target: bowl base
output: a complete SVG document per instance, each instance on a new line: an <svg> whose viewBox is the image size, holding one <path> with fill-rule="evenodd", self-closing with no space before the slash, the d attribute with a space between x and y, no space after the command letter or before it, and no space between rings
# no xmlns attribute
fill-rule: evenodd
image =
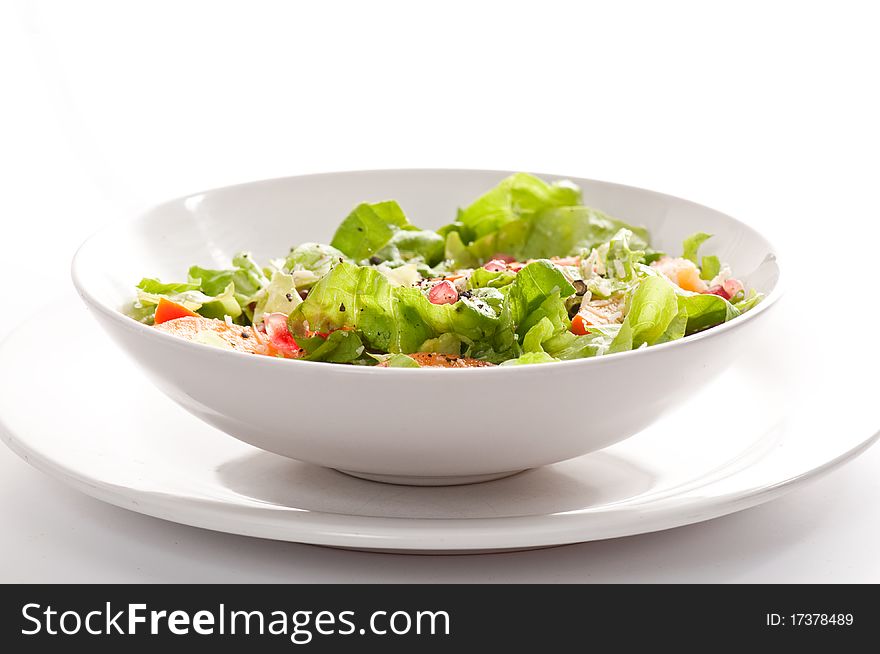
<svg viewBox="0 0 880 654"><path fill-rule="evenodd" d="M397 485L416 486L448 486L472 484L486 482L507 477L521 473L524 470L509 471L497 473L455 476L422 476L388 475L376 474L337 469L344 474L365 480Z"/></svg>

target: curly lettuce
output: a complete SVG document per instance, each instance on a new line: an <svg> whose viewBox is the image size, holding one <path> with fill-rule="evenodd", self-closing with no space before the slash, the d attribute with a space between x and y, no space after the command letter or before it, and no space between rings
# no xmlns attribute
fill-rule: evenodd
<svg viewBox="0 0 880 654"><path fill-rule="evenodd" d="M459 213L458 220L439 231L446 236L445 255L458 267L476 267L498 254L505 254L521 260L573 255L584 249L589 250L610 240L616 233L625 228L632 232L634 249L647 249L649 236L644 228L631 225L590 207L582 206L580 192L568 182L549 184L529 175L517 174L504 180L496 187Z"/></svg>
<svg viewBox="0 0 880 654"><path fill-rule="evenodd" d="M431 267L443 260L445 239L438 232L420 229L411 224L397 202L393 201L385 201L377 203L361 203L342 221L331 242L331 246L337 249L355 261L378 263L384 261L408 260L418 257Z"/></svg>
<svg viewBox="0 0 880 654"><path fill-rule="evenodd" d="M488 302L478 297L462 297L454 304L434 305L419 288L394 286L375 268L341 263L317 283L305 300L294 309L289 318L289 325L295 337L310 332L330 332L341 329L355 330L371 350L390 353L416 353L427 341L449 334L468 344L484 340L496 331L499 319L495 311Z"/></svg>

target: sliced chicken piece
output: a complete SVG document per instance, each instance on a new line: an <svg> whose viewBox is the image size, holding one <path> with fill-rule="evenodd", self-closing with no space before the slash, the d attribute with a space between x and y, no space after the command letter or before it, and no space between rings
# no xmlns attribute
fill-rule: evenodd
<svg viewBox="0 0 880 654"><path fill-rule="evenodd" d="M289 353L286 354L272 344L266 334L250 326L235 325L219 319L212 319L199 316L187 316L167 321L154 326L155 329L189 340L217 346L223 348L243 352L269 356L285 356L289 358L296 358Z"/></svg>

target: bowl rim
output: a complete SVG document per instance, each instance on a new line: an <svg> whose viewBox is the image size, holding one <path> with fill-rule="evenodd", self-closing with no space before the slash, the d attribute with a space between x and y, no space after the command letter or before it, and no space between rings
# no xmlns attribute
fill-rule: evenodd
<svg viewBox="0 0 880 654"><path fill-rule="evenodd" d="M375 378L391 375L447 375L449 370L456 370L457 374L482 375L497 375L501 371L520 370L516 374L557 371L561 366L603 366L637 356L642 358L703 340L711 339L740 328L772 308L784 294L784 272L777 246L761 232L746 222L715 209L687 199L646 188L594 179L549 173L530 173L542 178L578 180L661 197L715 212L739 226L752 231L766 241L770 250L769 256L775 263L778 273L774 287L758 305L730 321L677 340L633 350L592 357L520 366L492 366L468 368L444 368L432 367L414 368L390 367L377 370L376 366L343 365L317 361L291 360L223 349L177 337L137 321L95 296L83 279L83 261L90 245L99 237L142 220L162 208L183 203L192 198L211 193L283 182L287 180L362 174L457 173L476 173L501 176L513 174L517 171L469 168L389 168L333 171L267 178L207 189L183 195L152 205L132 216L103 226L86 238L75 251L71 263L71 277L75 288L86 304L124 328L171 346L187 349L200 348L203 354L218 357L234 357L252 361L252 365L303 365L317 373L321 370L336 371L328 374L342 374L371 375Z"/></svg>

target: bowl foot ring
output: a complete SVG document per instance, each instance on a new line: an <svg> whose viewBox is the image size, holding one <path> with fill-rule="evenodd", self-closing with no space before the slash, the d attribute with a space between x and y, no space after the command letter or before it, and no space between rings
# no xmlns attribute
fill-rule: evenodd
<svg viewBox="0 0 880 654"><path fill-rule="evenodd" d="M474 484L496 480L519 474L525 470L520 470L483 474L455 476L422 476L388 475L376 474L337 469L341 473L365 480L389 484L412 486L448 486Z"/></svg>

